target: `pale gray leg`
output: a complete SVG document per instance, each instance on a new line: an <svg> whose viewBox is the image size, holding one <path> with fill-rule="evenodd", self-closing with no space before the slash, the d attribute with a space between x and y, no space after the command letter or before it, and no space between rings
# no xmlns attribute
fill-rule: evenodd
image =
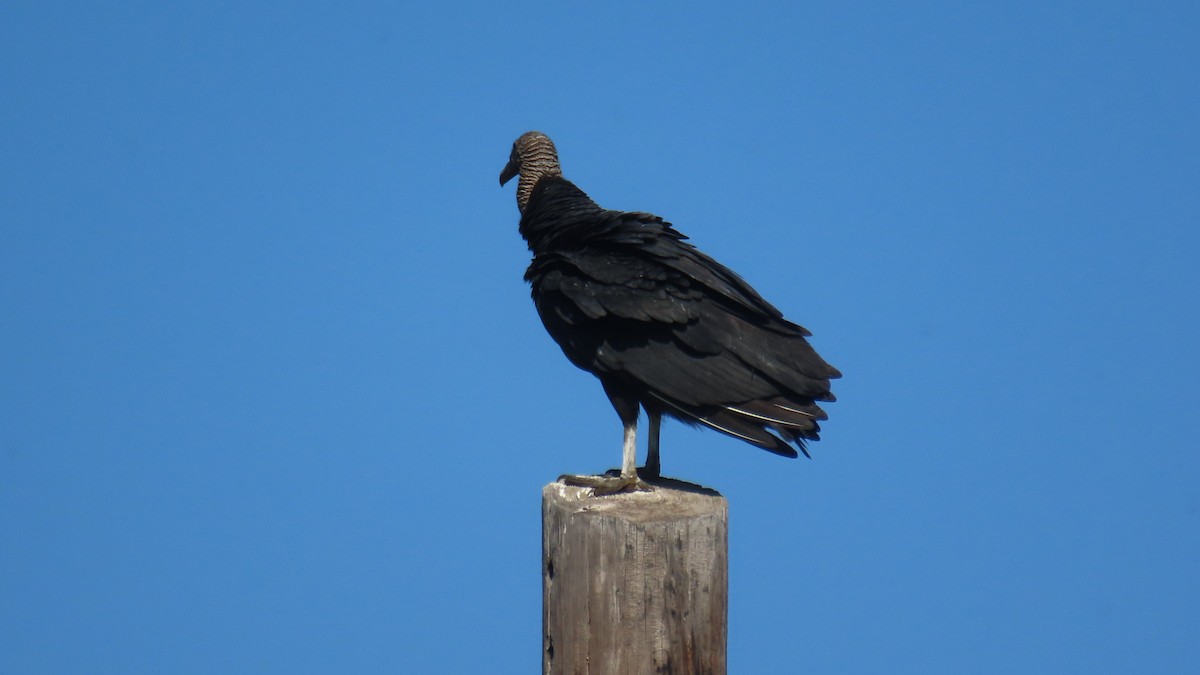
<svg viewBox="0 0 1200 675"><path fill-rule="evenodd" d="M636 432L637 424L635 419L633 424L625 427L623 437L623 455L621 477L626 478L632 477L635 481L637 477L636 462L637 447L636 438Z"/></svg>
<svg viewBox="0 0 1200 675"><path fill-rule="evenodd" d="M595 476L571 475L560 475L560 480L567 484L585 487L592 487L596 495L603 495L629 491L648 490L652 488L639 478L636 467L636 437L637 423L635 418L633 422L624 427L622 467L620 476L605 475Z"/></svg>

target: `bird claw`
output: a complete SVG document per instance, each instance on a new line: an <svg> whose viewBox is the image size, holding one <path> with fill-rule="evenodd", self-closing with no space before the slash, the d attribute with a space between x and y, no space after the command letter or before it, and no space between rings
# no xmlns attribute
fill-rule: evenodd
<svg viewBox="0 0 1200 675"><path fill-rule="evenodd" d="M595 496L602 496L626 492L649 491L653 490L652 486L644 481L636 473L631 475L616 475L608 474L596 476L592 475L562 475L558 479L568 485L592 488Z"/></svg>

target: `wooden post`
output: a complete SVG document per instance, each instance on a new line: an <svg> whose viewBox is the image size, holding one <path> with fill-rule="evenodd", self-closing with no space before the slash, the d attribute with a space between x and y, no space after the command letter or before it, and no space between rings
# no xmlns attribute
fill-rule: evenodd
<svg viewBox="0 0 1200 675"><path fill-rule="evenodd" d="M725 675L726 663L728 562L727 501L715 491L663 478L654 491L594 497L590 489L552 483L543 488L543 675L636 675L640 674Z"/></svg>

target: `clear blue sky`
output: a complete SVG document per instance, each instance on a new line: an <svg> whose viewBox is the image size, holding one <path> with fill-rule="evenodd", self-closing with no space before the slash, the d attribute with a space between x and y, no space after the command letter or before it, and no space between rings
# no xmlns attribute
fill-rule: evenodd
<svg viewBox="0 0 1200 675"><path fill-rule="evenodd" d="M811 331L819 351L845 373L813 460L785 460L716 434L670 424L664 430L664 472L720 489L731 501L731 673L1200 673L1200 357L1200 233L1200 11L1195 3L860 3L849 9L803 4L655 3L655 8L602 9L575 3L204 3L3 3L0 25L0 673L530 673L540 663L539 488L560 473L600 471L619 462L620 424L594 379L570 366L539 324L521 277L527 261L512 190L496 181L518 134L540 128L557 141L566 174L605 206L660 213Z"/></svg>

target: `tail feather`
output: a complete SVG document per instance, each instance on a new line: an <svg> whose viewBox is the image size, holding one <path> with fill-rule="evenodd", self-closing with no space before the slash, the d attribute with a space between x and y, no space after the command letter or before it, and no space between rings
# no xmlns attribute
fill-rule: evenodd
<svg viewBox="0 0 1200 675"><path fill-rule="evenodd" d="M778 398L750 401L734 405L699 408L682 404L657 394L651 394L666 407L664 411L686 422L697 423L742 440L773 453L792 458L798 457L797 447L807 458L806 440L819 440L817 420L827 419L825 413L813 403L799 402Z"/></svg>

